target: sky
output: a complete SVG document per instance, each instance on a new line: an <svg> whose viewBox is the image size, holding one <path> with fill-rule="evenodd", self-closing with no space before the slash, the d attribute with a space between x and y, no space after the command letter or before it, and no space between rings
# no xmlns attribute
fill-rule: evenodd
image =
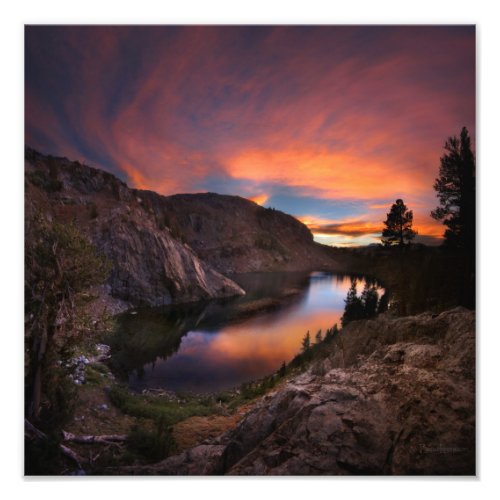
<svg viewBox="0 0 500 500"><path fill-rule="evenodd" d="M445 229L429 215L438 204L433 186L445 140L466 126L475 140L475 27L471 26L26 26L25 31L25 143L43 153L66 157L112 172L133 187L153 190L163 194L210 192L242 196L293 215L309 226L318 242L339 246L364 245L379 242L385 216L396 199L401 197L413 214L419 242L438 244Z"/></svg>

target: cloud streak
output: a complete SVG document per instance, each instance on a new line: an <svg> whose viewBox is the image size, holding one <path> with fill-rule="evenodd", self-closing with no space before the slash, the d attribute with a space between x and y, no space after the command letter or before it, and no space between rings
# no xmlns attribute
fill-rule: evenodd
<svg viewBox="0 0 500 500"><path fill-rule="evenodd" d="M152 189L165 194L200 191L208 184L213 191L227 192L251 198L266 192L268 199L261 201L298 216L295 201L308 197L333 210L327 216L336 220L346 215L332 208L331 199L352 207L351 219L371 205L374 215L400 197L419 214L420 233L434 227L428 213L437 204L432 188L444 140L465 125L475 132L475 33L473 27L353 27L343 26L321 27L151 27L67 27L35 26L26 27L26 142L46 152L68 156L111 171L137 187ZM354 232L355 226L329 228ZM287 201L280 194L285 186L288 190Z"/></svg>

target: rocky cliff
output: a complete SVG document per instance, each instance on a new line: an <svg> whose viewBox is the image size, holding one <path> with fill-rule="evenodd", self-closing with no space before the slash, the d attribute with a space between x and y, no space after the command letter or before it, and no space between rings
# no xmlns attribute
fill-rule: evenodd
<svg viewBox="0 0 500 500"><path fill-rule="evenodd" d="M173 235L169 227L158 225L154 213L144 205L139 193L129 188L111 174L63 159L43 156L31 150L27 150L25 166L26 173L25 204L27 218L38 211L59 221L67 222L74 221L79 229L90 238L100 253L111 261L112 268L107 285L104 289L116 298L122 299L122 307L132 304L158 305L243 294L243 290L235 283L201 260L191 248Z"/></svg>
<svg viewBox="0 0 500 500"><path fill-rule="evenodd" d="M230 274L258 271L293 271L334 269L337 265L327 253L327 248L314 242L310 230L303 224L291 216L275 209L262 207L244 198L210 193L186 194L163 197L155 193L144 191L140 194L153 210L159 220L174 228L177 235L194 249L197 255L220 272Z"/></svg>
<svg viewBox="0 0 500 500"><path fill-rule="evenodd" d="M26 213L28 217L36 211L40 211L60 221L75 221L77 225L92 241L100 252L112 262L112 271L105 289L113 296L135 305L158 305L243 294L243 290L226 275L251 271L335 269L336 264L323 247L314 242L308 228L292 217L276 210L263 208L246 199L209 193L165 197L154 192L132 189L109 173L61 158L47 157L27 147L25 156L26 188Z"/></svg>
<svg viewBox="0 0 500 500"><path fill-rule="evenodd" d="M342 330L328 357L317 361L304 373L291 379L258 402L235 429L218 438L151 466L126 469L126 473L157 474L325 475L369 474L414 475L475 475L475 312L458 308L433 317L430 313L398 319L384 314L373 320L353 322Z"/></svg>

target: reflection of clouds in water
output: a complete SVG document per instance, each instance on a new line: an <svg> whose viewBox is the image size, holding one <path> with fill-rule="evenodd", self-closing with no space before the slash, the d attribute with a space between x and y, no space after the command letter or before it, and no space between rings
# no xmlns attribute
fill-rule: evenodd
<svg viewBox="0 0 500 500"><path fill-rule="evenodd" d="M161 386L176 390L207 391L233 387L243 382L262 377L277 370L283 361L289 362L300 350L303 337L309 330L313 342L317 331L321 328L323 333L335 323L340 324L340 318L343 312L345 296L351 284L350 278L315 273L311 278L309 287L302 300L289 309L264 313L241 322L224 326L217 331L191 330L183 337L178 351L167 359L157 362L153 370L152 364L145 366L145 376L141 383L145 387L156 387ZM362 290L365 280L358 280L358 291Z"/></svg>
<svg viewBox="0 0 500 500"><path fill-rule="evenodd" d="M247 358L267 360L271 364L291 359L300 349L301 340L308 330L316 331L317 328L326 328L339 320L341 312L332 310L326 311L317 311L302 315L288 318L279 324L274 324L267 328L255 329L253 324L229 326L221 331L210 345L206 352L201 354L205 357L212 357L219 359L224 357L239 360Z"/></svg>

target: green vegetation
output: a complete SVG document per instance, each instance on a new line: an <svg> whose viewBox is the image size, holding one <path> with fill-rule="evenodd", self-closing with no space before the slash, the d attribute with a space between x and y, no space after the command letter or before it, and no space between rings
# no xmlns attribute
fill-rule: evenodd
<svg viewBox="0 0 500 500"><path fill-rule="evenodd" d="M167 419L162 417L155 421L152 428L144 421L138 423L133 426L127 437L127 447L130 453L144 459L148 462L156 462L161 460L172 454L176 451L176 444L172 434L172 427L168 425Z"/></svg>
<svg viewBox="0 0 500 500"><path fill-rule="evenodd" d="M107 379L108 372L105 366L99 363L93 363L95 364L88 365L85 370L86 384L89 386L101 386L106 383Z"/></svg>
<svg viewBox="0 0 500 500"><path fill-rule="evenodd" d="M74 390L64 366L84 339L98 335L109 325L105 320L93 321L87 313L88 307L93 298L88 292L91 287L103 282L109 269L109 264L96 254L95 249L73 224L61 224L49 221L39 214L26 221L25 276L25 299L26 325L25 332L26 366L25 372L26 402L26 416L49 431L60 422L66 420L71 413Z"/></svg>
<svg viewBox="0 0 500 500"><path fill-rule="evenodd" d="M113 404L123 412L134 417L156 420L161 419L165 424L169 426L193 416L205 416L220 413L220 409L217 405L215 398L208 398L184 397L183 402L172 401L163 396L135 394L130 392L125 386L114 385L111 389L109 396Z"/></svg>

